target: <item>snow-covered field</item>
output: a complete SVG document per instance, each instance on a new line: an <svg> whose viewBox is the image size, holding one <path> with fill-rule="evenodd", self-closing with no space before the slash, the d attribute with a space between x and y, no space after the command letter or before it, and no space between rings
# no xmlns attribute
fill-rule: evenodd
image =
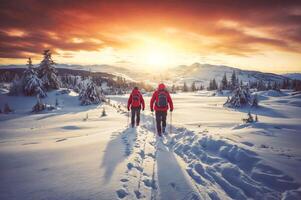
<svg viewBox="0 0 301 200"><path fill-rule="evenodd" d="M36 101L34 97L10 97L0 93L0 108L7 102L16 111L12 114L0 114L0 199L140 199L287 199L301 199L301 150L300 146L301 136L301 94L292 95L287 91L281 96L270 91L258 93L261 107L250 111L258 116L259 122L251 124L242 124L242 118L246 117L248 110L235 110L222 107L227 97L209 96L208 92L177 94L172 95L175 107L172 118L171 134L162 142L154 135L154 121L148 107L149 98L146 94L147 109L143 113L141 126L133 129L128 127L128 117L122 106L119 110L116 105L125 103L128 96L111 96L111 105L92 106L80 106L76 93L56 95L56 91L50 93L44 101L53 105L58 98L59 109L38 114L30 114L31 108ZM107 116L101 118L102 106L106 109ZM167 121L170 122L170 114Z"/></svg>

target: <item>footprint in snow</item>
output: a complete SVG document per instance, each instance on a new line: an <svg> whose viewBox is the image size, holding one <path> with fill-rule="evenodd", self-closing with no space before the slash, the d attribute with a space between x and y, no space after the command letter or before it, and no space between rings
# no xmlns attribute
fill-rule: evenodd
<svg viewBox="0 0 301 200"><path fill-rule="evenodd" d="M128 195L128 194L125 189L120 189L116 191L118 197L121 199Z"/></svg>
<svg viewBox="0 0 301 200"><path fill-rule="evenodd" d="M63 139L56 140L56 142L61 142L67 140L67 138L63 138Z"/></svg>
<svg viewBox="0 0 301 200"><path fill-rule="evenodd" d="M122 182L128 182L128 179L122 178L124 179L119 180Z"/></svg>

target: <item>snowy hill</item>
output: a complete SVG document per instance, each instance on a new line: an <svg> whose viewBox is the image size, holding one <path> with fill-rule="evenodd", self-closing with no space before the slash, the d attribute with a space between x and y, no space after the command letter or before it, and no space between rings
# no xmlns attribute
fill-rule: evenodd
<svg viewBox="0 0 301 200"><path fill-rule="evenodd" d="M189 66L182 65L177 67L170 70L172 76L176 83L181 83L185 81L189 83L196 81L204 82L206 85L210 80L214 78L218 81L220 81L225 73L226 73L228 80L229 80L234 70L238 76L238 78L244 82L249 82L249 81L253 82L259 80L266 81L264 82L273 81L283 81L286 77L279 75L271 73L264 73L264 72L244 70L232 67L221 65L217 65L203 64L195 63Z"/></svg>
<svg viewBox="0 0 301 200"><path fill-rule="evenodd" d="M282 75L288 78L297 80L301 80L301 73L286 73L288 74L284 74Z"/></svg>

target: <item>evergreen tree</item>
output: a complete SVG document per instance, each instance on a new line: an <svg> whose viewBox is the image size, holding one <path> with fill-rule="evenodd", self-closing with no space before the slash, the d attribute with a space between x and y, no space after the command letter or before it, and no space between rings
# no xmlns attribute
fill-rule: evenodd
<svg viewBox="0 0 301 200"><path fill-rule="evenodd" d="M191 91L194 92L197 90L196 87L195 82L193 82L191 86Z"/></svg>
<svg viewBox="0 0 301 200"><path fill-rule="evenodd" d="M255 94L252 99L252 103L251 106L254 107L258 107L258 102L259 102L257 94Z"/></svg>
<svg viewBox="0 0 301 200"><path fill-rule="evenodd" d="M212 88L213 90L217 90L218 88L217 81L216 83L215 77L212 81Z"/></svg>
<svg viewBox="0 0 301 200"><path fill-rule="evenodd" d="M43 53L44 58L43 59L41 62L39 67L38 68L38 76L43 82L43 87L47 90L54 89L58 89L60 86L60 81L57 75L57 71L55 68L55 63L52 59L51 51L49 50L45 50Z"/></svg>
<svg viewBox="0 0 301 200"><path fill-rule="evenodd" d="M238 84L237 80L238 80L236 76L235 70L234 69L231 77L231 88L234 89L237 87L237 82Z"/></svg>
<svg viewBox="0 0 301 200"><path fill-rule="evenodd" d="M22 89L23 85L22 82L23 82L16 73L14 78L14 80L13 78L11 85L10 83L9 95L18 95L22 93Z"/></svg>
<svg viewBox="0 0 301 200"><path fill-rule="evenodd" d="M210 90L217 90L218 88L218 86L216 82L215 78L211 80L210 79L209 85L207 89Z"/></svg>
<svg viewBox="0 0 301 200"><path fill-rule="evenodd" d="M81 100L81 105L99 104L100 103L102 99L100 94L98 90L96 85L95 85L91 79L88 79L85 85L81 91L79 97L80 102Z"/></svg>
<svg viewBox="0 0 301 200"><path fill-rule="evenodd" d="M176 88L174 84L173 84L171 89L171 93L176 93Z"/></svg>
<svg viewBox="0 0 301 200"><path fill-rule="evenodd" d="M276 82L278 81L275 81L272 87L273 90L281 92L280 91L280 85Z"/></svg>
<svg viewBox="0 0 301 200"><path fill-rule="evenodd" d="M233 92L231 97L226 101L224 105L230 107L234 107L236 108L241 107L247 105L252 105L252 100L249 88L245 87L237 87Z"/></svg>
<svg viewBox="0 0 301 200"><path fill-rule="evenodd" d="M45 97L46 95L46 94L43 89L43 84L42 80L38 78L37 74L33 67L32 62L30 57L28 60L28 65L27 63L28 68L24 71L23 76L23 91L25 95L30 96L34 95L39 94L40 97Z"/></svg>
<svg viewBox="0 0 301 200"><path fill-rule="evenodd" d="M184 82L183 87L183 92L188 92L188 87L186 83L187 82Z"/></svg>
<svg viewBox="0 0 301 200"><path fill-rule="evenodd" d="M266 86L264 82L261 80L260 79L257 83L257 86L256 87L258 91L262 91L266 90Z"/></svg>
<svg viewBox="0 0 301 200"><path fill-rule="evenodd" d="M225 90L228 89L228 82L227 77L225 72L224 75L221 81L220 88L221 90Z"/></svg>
<svg viewBox="0 0 301 200"><path fill-rule="evenodd" d="M270 80L267 85L267 90L271 90L272 88Z"/></svg>

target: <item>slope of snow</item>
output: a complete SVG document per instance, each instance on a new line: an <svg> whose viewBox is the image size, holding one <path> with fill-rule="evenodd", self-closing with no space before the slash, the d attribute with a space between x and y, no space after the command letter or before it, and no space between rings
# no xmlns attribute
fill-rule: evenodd
<svg viewBox="0 0 301 200"><path fill-rule="evenodd" d="M52 91L44 101L53 105L57 97L60 103L59 109L38 114L28 114L35 101L35 97L10 97L3 94L5 90L0 95L0 106L7 102L15 109L15 113L6 115L0 113L0 170L1 174L0 187L0 199L140 199L289 199L301 199L301 177L299 170L301 165L300 134L300 116L301 110L300 95L292 95L288 90L283 97L267 93L260 93L264 98L260 103L260 108L250 110L259 117L259 123L243 124L241 119L245 117L248 110L236 110L222 107L227 97L219 96L212 96L206 92L178 94L173 95L175 109L172 115L172 126L170 126L170 113L168 117L168 134L163 141L156 136L154 118L148 109L142 113L140 127L128 128L129 119L125 107L128 95L110 96L110 104L86 106L79 106L77 93L62 94L58 91ZM100 117L103 105L106 109L107 117ZM147 107L150 96L146 94Z"/></svg>
<svg viewBox="0 0 301 200"><path fill-rule="evenodd" d="M219 82L226 72L226 74L229 81L234 70L235 71L239 79L245 82L249 82L249 81L253 82L258 80L269 81L283 81L286 77L280 75L269 73L265 73L257 71L251 71L239 69L237 68L220 65L216 65L204 64L195 63L189 66L182 65L175 68L170 69L169 71L175 82L179 84L184 82L190 83L194 81L198 81L206 85L207 85L210 80L214 78Z"/></svg>
<svg viewBox="0 0 301 200"><path fill-rule="evenodd" d="M301 80L301 73L286 73L288 74L283 74L283 76L284 76L291 79Z"/></svg>

